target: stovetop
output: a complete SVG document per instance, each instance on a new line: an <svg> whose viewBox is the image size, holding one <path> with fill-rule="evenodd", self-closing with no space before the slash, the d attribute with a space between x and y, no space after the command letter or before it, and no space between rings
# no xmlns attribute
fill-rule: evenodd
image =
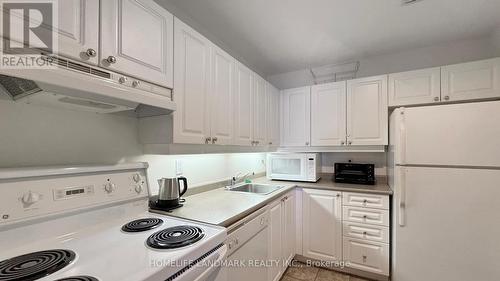
<svg viewBox="0 0 500 281"><path fill-rule="evenodd" d="M45 251L57 249L73 252L75 256L68 265L44 278L38 280L46 281L84 275L94 277L98 280L164 280L223 242L225 238L225 230L218 227L196 223L166 216L146 212L134 216L125 217L108 222L81 228L75 231L63 231L54 236L50 234L37 240L35 235L27 235L23 237L22 233L46 229L58 221L45 222L38 226L33 225L7 231L0 233L1 247L0 262L18 256L40 251ZM190 243L178 243L171 249L148 245L152 236L161 234L169 229L176 229L182 232L189 228L196 229L203 233ZM127 223L142 218L154 218L164 221L161 225L151 229L139 232L124 232L121 227ZM96 212L114 212L114 208L108 208ZM191 238L193 234L188 231L187 235ZM174 235L174 240L182 235ZM166 241L160 239L165 245Z"/></svg>
<svg viewBox="0 0 500 281"><path fill-rule="evenodd" d="M77 174L62 180L53 179L53 174L47 181L31 179L17 182L2 179L0 171L0 191L5 196L0 199L0 266L0 280L10 274L29 274L23 280L80 280L84 281L107 280L165 280L187 266L193 261L216 248L225 240L226 230L220 227L148 212L148 200L143 188L148 188L145 183L137 190L135 175L140 174L142 179L146 175L133 170L118 173L87 176ZM25 204L28 198L22 194L36 193L42 196L32 204ZM61 190L69 190L70 197L59 200ZM113 182L113 193L105 190L108 182ZM9 204L2 204L4 199Z"/></svg>

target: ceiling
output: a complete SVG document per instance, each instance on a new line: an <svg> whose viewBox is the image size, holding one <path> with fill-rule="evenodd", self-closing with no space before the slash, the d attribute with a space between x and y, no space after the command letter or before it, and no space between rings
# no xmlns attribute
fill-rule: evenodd
<svg viewBox="0 0 500 281"><path fill-rule="evenodd" d="M254 69L264 75L272 75L332 63L338 63L381 54L457 40L486 36L500 25L500 0L424 0L411 5L403 6L400 0L155 0L167 8L173 6L203 28L205 32L216 38L233 55L241 58Z"/></svg>

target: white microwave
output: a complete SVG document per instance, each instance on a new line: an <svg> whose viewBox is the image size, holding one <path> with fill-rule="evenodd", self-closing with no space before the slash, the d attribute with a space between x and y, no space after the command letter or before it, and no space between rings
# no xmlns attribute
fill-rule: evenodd
<svg viewBox="0 0 500 281"><path fill-rule="evenodd" d="M267 178L273 180L288 180L295 181L316 182L319 180L320 164L320 153L269 153L267 156Z"/></svg>

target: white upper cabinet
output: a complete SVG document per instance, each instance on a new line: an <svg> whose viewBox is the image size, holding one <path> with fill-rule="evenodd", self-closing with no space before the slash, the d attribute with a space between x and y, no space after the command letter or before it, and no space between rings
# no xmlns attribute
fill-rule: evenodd
<svg viewBox="0 0 500 281"><path fill-rule="evenodd" d="M267 83L267 88L266 92L267 96L267 139L268 145L272 145L275 146L279 145L280 139L280 94L279 90L269 83Z"/></svg>
<svg viewBox="0 0 500 281"><path fill-rule="evenodd" d="M58 27L55 31L58 35L59 44L58 47L58 53L63 56L82 61L96 65L98 64L99 38L99 0L66 0L58 2Z"/></svg>
<svg viewBox="0 0 500 281"><path fill-rule="evenodd" d="M254 83L253 116L253 137L254 145L266 145L266 137L267 133L266 126L266 120L267 110L266 106L267 102L266 89L266 81L258 75L254 74Z"/></svg>
<svg viewBox="0 0 500 281"><path fill-rule="evenodd" d="M101 2L101 45L100 64L104 67L136 77L153 83L172 88L173 84L173 15L152 1L142 0L107 0Z"/></svg>
<svg viewBox="0 0 500 281"><path fill-rule="evenodd" d="M445 66L441 68L441 76L442 80L441 87L441 95L443 101L471 100L477 99L500 98L500 58L495 58L493 59L453 65Z"/></svg>
<svg viewBox="0 0 500 281"><path fill-rule="evenodd" d="M341 192L309 189L303 189L303 207L302 211L303 215L303 256L324 261L340 261L342 258L342 237Z"/></svg>
<svg viewBox="0 0 500 281"><path fill-rule="evenodd" d="M347 81L347 145L388 145L388 118L387 95L387 75L373 77L363 78Z"/></svg>
<svg viewBox="0 0 500 281"><path fill-rule="evenodd" d="M212 52L212 75L213 85L210 97L211 107L211 133L212 143L225 145L234 143L233 142L234 137L233 110L235 85L235 60L228 54L221 49L213 45Z"/></svg>
<svg viewBox="0 0 500 281"><path fill-rule="evenodd" d="M309 146L310 144L310 100L310 87L303 87L299 88L289 89L282 92L282 146Z"/></svg>
<svg viewBox="0 0 500 281"><path fill-rule="evenodd" d="M389 106L398 106L420 104L428 104L438 102L441 100L440 95L441 90L440 69L438 66L437 68L433 68L390 74L389 77L389 81L388 92Z"/></svg>
<svg viewBox="0 0 500 281"><path fill-rule="evenodd" d="M253 144L253 116L252 112L253 92L253 75L252 71L242 64L236 61L235 80L234 105L234 136L235 134L234 143L240 145L249 146Z"/></svg>
<svg viewBox="0 0 500 281"><path fill-rule="evenodd" d="M344 145L346 140L346 81L311 86L311 146L333 146Z"/></svg>
<svg viewBox="0 0 500 281"><path fill-rule="evenodd" d="M176 18L175 23L175 70L174 93L173 98L177 105L177 109L173 114L173 137L174 143L186 143L201 144L211 142L210 135L210 66L210 41L194 30Z"/></svg>

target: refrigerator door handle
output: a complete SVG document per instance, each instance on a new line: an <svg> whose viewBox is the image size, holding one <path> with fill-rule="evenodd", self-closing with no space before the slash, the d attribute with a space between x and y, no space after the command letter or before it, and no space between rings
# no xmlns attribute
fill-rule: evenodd
<svg viewBox="0 0 500 281"><path fill-rule="evenodd" d="M399 172L400 176L399 189L400 187L399 194L399 203L398 201L399 209L398 216L399 222L399 226L403 228L406 224L406 172L405 168L401 167Z"/></svg>
<svg viewBox="0 0 500 281"><path fill-rule="evenodd" d="M404 108L401 108L400 114L401 114L400 118L399 131L399 157L400 163L398 163L403 165L406 164L406 136L405 117L405 113Z"/></svg>

